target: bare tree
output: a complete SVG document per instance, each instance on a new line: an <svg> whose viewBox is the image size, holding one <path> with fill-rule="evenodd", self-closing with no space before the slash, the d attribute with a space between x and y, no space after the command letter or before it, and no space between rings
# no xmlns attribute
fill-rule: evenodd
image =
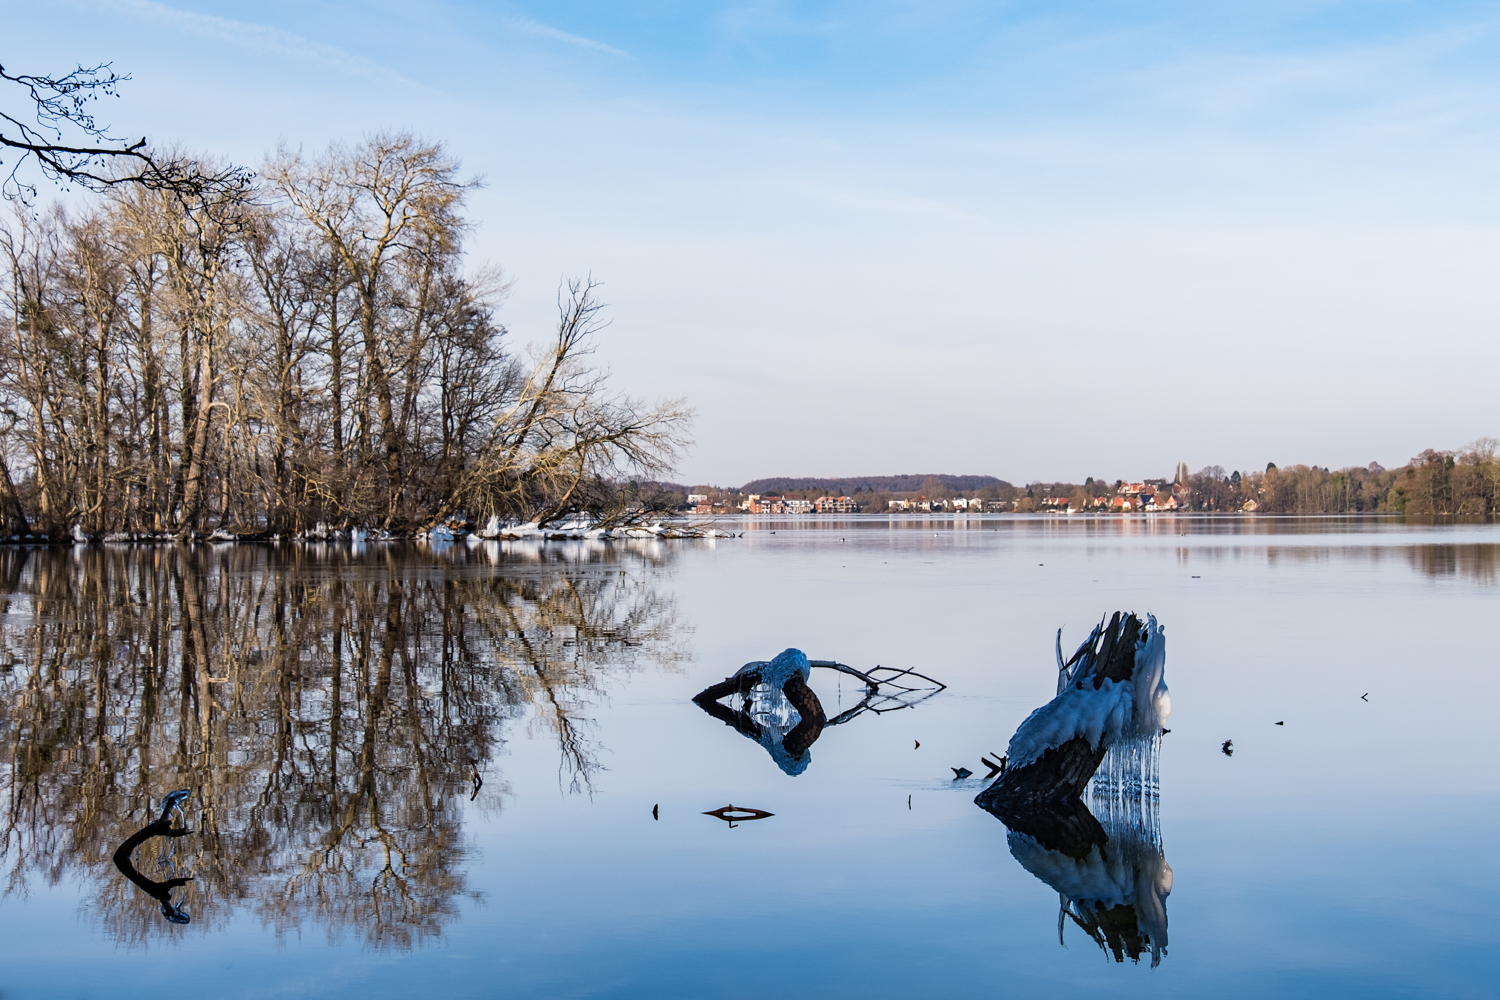
<svg viewBox="0 0 1500 1000"><path fill-rule="evenodd" d="M679 399L651 405L607 389L608 374L587 362L594 349L594 337L605 325L600 316L604 306L594 294L599 285L591 279L569 281L559 296L559 321L555 340L535 356L532 370L525 378L513 404L497 416L454 491L438 513L464 506L526 517L544 524L574 510L590 509L585 499L591 487L607 481L619 482L629 472L646 479L668 469L687 442L686 429L693 412ZM625 511L593 511L619 518Z"/></svg>
<svg viewBox="0 0 1500 1000"><path fill-rule="evenodd" d="M44 176L58 184L74 183L95 192L127 183L198 199L215 192L245 189L252 179L248 171L232 166L205 172L199 162L184 157L155 157L144 138L134 141L116 138L94 115L91 107L102 97L119 97L118 86L131 77L115 73L110 62L88 67L80 65L62 76L11 72L0 66L0 146L11 151L10 168L0 186L0 194L9 199L34 200L37 186L22 179L21 168L29 158L36 162Z"/></svg>
<svg viewBox="0 0 1500 1000"><path fill-rule="evenodd" d="M409 133L379 133L350 150L333 149L324 159L311 164L284 150L267 171L283 195L302 212L352 279L364 352L364 366L379 425L386 487L390 502L383 519L388 527L396 517L403 471L403 442L393 404L392 375L394 338L381 323L401 261L415 256L427 261L456 245L463 225L458 214L465 191L473 185L457 181L458 164L437 144L421 142ZM371 445L367 416L361 423L361 450ZM418 302L415 332L419 331L423 304Z"/></svg>
<svg viewBox="0 0 1500 1000"><path fill-rule="evenodd" d="M528 359L512 352L496 311L509 286L497 267L465 267L458 166L436 145L401 136L376 138L311 165L283 153L268 172L277 189L215 190L195 200L142 186L116 187L74 212L20 212L0 230L0 323L0 407L11 480L9 522L32 519L47 533L169 532L181 539L213 531L288 533L326 524L411 530L460 512L544 521L586 511L605 524L637 518L668 503L642 483L662 477L684 443L689 411L679 402L648 404L616 391L591 355L605 325L593 281L572 282L562 290L557 335Z"/></svg>

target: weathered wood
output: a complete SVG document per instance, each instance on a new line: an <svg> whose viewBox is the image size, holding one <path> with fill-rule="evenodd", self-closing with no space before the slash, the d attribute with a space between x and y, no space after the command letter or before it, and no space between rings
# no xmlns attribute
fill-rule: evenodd
<svg viewBox="0 0 1500 1000"><path fill-rule="evenodd" d="M782 690L787 699L798 711L800 718L798 724L783 738L783 746L793 757L799 757L818 739L827 723L826 715L820 701L800 675L794 674L787 681Z"/></svg>
<svg viewBox="0 0 1500 1000"><path fill-rule="evenodd" d="M1086 737L1079 736L1048 750L1034 762L1020 767L1012 766L999 778L976 797L976 803L991 812L1000 801L1012 802L1016 808L1041 804L1051 804L1079 799L1107 752L1105 746L1091 747Z"/></svg>

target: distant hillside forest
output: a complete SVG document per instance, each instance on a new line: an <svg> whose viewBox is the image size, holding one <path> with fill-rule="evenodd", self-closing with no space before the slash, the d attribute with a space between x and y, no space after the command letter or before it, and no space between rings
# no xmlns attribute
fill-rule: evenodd
<svg viewBox="0 0 1500 1000"><path fill-rule="evenodd" d="M886 513L893 501L951 501L959 497L985 499L987 511L999 508L1014 512L1099 509L1099 498L1111 498L1144 486L1164 508L1169 498L1178 509L1199 512L1252 512L1274 514L1385 513L1421 515L1494 515L1500 507L1500 441L1484 438L1456 450L1427 449L1399 468L1389 470L1376 463L1339 469L1298 464L1282 468L1270 462L1264 470L1228 470L1213 464L1190 474L1184 462L1169 478L1130 480L1088 477L1081 483L1036 481L1018 487L992 476L911 475L834 478L766 478L729 489L699 485L686 491L708 497L713 510L735 510L751 494L810 500L823 496L850 496L865 513Z"/></svg>

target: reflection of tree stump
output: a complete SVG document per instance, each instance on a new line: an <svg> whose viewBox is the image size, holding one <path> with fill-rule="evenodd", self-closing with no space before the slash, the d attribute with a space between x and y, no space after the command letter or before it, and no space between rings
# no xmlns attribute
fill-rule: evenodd
<svg viewBox="0 0 1500 1000"><path fill-rule="evenodd" d="M1103 847L1108 839L1106 831L1081 799L1039 802L1020 802L997 796L979 804L1001 821L1008 829L1031 837L1047 850L1059 852L1075 859L1085 859L1097 847Z"/></svg>

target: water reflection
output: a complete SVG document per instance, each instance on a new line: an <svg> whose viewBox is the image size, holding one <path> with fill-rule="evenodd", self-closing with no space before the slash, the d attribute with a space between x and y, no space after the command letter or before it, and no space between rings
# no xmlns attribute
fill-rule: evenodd
<svg viewBox="0 0 1500 1000"><path fill-rule="evenodd" d="M1459 577L1478 584L1492 586L1500 579L1500 546L1489 544L1474 544L1452 545L1418 545L1409 549L1409 557L1415 569L1427 576L1448 577Z"/></svg>
<svg viewBox="0 0 1500 1000"><path fill-rule="evenodd" d="M467 893L461 823L465 803L477 793L473 808L501 809L507 788L492 766L506 724L524 713L558 742L560 783L587 789L599 771L589 712L604 684L640 663L678 660L674 611L637 569L654 556L627 548L514 561L501 549L435 556L407 547L377 551L364 559L255 546L0 551L0 725L4 735L4 818L0 854L10 891L23 891L29 880L81 874L93 893L90 907L118 941L137 943L166 928L135 888L199 926L220 926L237 909L248 910L279 934L321 924L332 936L355 930L374 948L406 948L440 932ZM155 790L191 787L200 818L181 850L193 877L154 880L135 869L130 855L168 815L144 826ZM167 844L178 843L178 831L167 822Z"/></svg>
<svg viewBox="0 0 1500 1000"><path fill-rule="evenodd" d="M1161 844L1158 805L1155 796L1119 795L1118 789L1100 788L1091 793L1088 805L1083 799L1018 803L998 797L983 800L980 805L1006 824L1009 850L1022 867L1059 893L1058 933L1060 945L1069 920L1117 962L1137 962L1148 953L1152 968L1168 953L1166 901L1174 878Z"/></svg>

